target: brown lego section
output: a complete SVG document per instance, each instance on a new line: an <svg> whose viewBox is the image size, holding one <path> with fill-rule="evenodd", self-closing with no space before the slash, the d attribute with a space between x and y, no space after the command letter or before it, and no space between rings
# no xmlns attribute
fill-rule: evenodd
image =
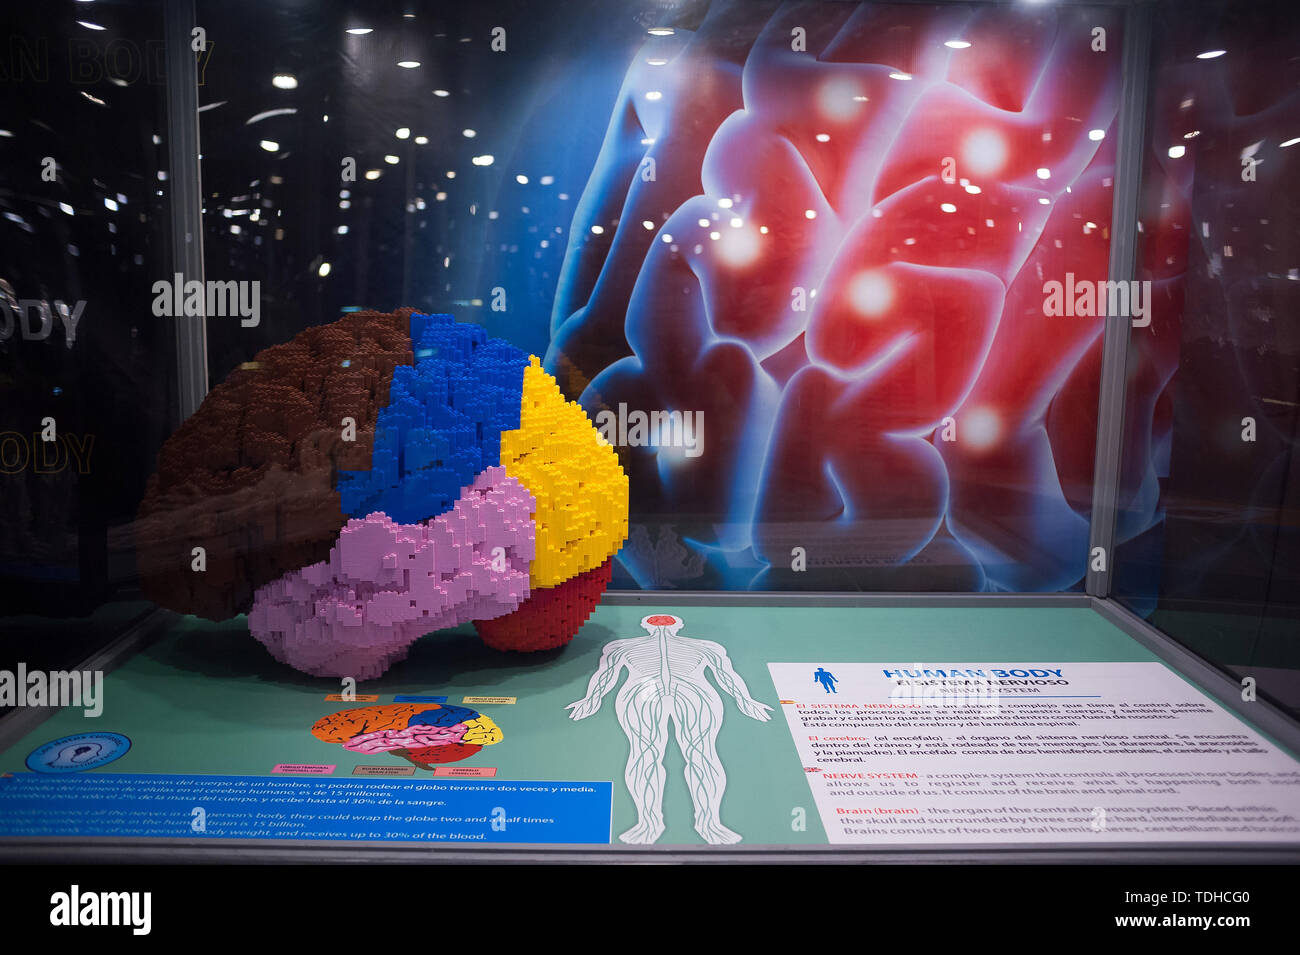
<svg viewBox="0 0 1300 955"><path fill-rule="evenodd" d="M387 398L394 367L414 362L409 336L409 307L391 313L355 312L329 324L309 328L289 341L263 350L211 390L196 413L165 442L139 510L136 530L138 563L145 595L163 607L221 621L248 610L257 588L297 568L324 559L346 519L334 484L339 470L365 470L370 467L375 421ZM193 570L193 548L205 548L206 570ZM343 418L355 419L355 441L343 441Z"/></svg>

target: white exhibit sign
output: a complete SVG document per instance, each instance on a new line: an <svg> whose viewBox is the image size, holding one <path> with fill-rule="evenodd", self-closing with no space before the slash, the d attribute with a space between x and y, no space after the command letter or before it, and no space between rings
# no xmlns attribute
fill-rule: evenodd
<svg viewBox="0 0 1300 955"><path fill-rule="evenodd" d="M768 664L830 842L842 844L913 844L1257 842L1300 842L1300 763L1159 663L1055 663L907 664L814 662Z"/></svg>

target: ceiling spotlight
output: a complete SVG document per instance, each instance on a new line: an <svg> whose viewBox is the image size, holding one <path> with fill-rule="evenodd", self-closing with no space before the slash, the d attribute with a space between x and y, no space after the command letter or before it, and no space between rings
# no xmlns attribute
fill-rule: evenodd
<svg viewBox="0 0 1300 955"><path fill-rule="evenodd" d="M446 97L450 95L448 90L443 89L434 89L433 94L438 97Z"/></svg>
<svg viewBox="0 0 1300 955"><path fill-rule="evenodd" d="M945 46L953 49L965 49L970 47L971 43L968 41L957 39L954 39L943 42Z"/></svg>
<svg viewBox="0 0 1300 955"><path fill-rule="evenodd" d="M413 69L418 67L421 65L420 61L412 60L404 60L402 61L398 61L396 65L405 69Z"/></svg>
<svg viewBox="0 0 1300 955"><path fill-rule="evenodd" d="M407 127L401 127L395 131L396 138L406 140L410 135L410 129Z"/></svg>
<svg viewBox="0 0 1300 955"><path fill-rule="evenodd" d="M291 90L297 88L298 82L294 75L286 73L276 73L272 79L272 85L278 89L287 90Z"/></svg>
<svg viewBox="0 0 1300 955"><path fill-rule="evenodd" d="M429 141L427 136L416 136L414 142L418 145L426 145Z"/></svg>
<svg viewBox="0 0 1300 955"><path fill-rule="evenodd" d="M102 31L106 29L105 27L91 22L78 20L77 23L85 28L96 31Z"/></svg>
<svg viewBox="0 0 1300 955"><path fill-rule="evenodd" d="M1196 55L1196 58L1206 60L1216 58L1224 55L1227 51L1219 49L1221 50L1213 50L1200 53Z"/></svg>
<svg viewBox="0 0 1300 955"><path fill-rule="evenodd" d="M913 79L912 75L902 72L895 71L888 74L889 78L897 80L902 80L904 81Z"/></svg>
<svg viewBox="0 0 1300 955"><path fill-rule="evenodd" d="M675 31L671 28L663 27L654 27L647 31L649 35L660 37L674 35Z"/></svg>
<svg viewBox="0 0 1300 955"><path fill-rule="evenodd" d="M372 28L356 27L358 28L348 28L345 32L349 34L358 36L368 34L374 31Z"/></svg>
<svg viewBox="0 0 1300 955"><path fill-rule="evenodd" d="M279 150L280 146L278 142L269 140L261 140L259 145L264 150L270 152L275 152Z"/></svg>

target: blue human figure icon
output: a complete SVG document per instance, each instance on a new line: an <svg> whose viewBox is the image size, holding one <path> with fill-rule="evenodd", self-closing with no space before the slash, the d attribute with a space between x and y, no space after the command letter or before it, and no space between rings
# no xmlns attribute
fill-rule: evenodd
<svg viewBox="0 0 1300 955"><path fill-rule="evenodd" d="M834 685L839 681L829 671L819 666L814 673L814 681L822 685L827 694L838 692Z"/></svg>

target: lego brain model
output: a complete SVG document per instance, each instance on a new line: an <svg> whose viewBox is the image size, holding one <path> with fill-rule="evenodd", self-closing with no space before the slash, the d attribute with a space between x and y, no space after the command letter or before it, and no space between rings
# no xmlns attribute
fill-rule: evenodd
<svg viewBox="0 0 1300 955"><path fill-rule="evenodd" d="M540 362L472 325L404 309L390 314L362 312L304 331L289 342L266 349L212 390L199 409L165 444L140 509L137 550L144 591L161 606L219 621L247 611L250 630L277 659L314 675L368 678L380 675L422 635L472 620L484 642L498 649L541 650L565 645L587 618L609 582L612 557L627 535L628 480L615 454L576 403L566 401Z"/></svg>
<svg viewBox="0 0 1300 955"><path fill-rule="evenodd" d="M312 735L326 742L341 743L347 751L363 754L391 753L423 768L462 760L477 753L483 746L495 744L503 738L503 733L491 719L463 706L426 704L391 704L361 707L337 712L323 718L312 727Z"/></svg>

